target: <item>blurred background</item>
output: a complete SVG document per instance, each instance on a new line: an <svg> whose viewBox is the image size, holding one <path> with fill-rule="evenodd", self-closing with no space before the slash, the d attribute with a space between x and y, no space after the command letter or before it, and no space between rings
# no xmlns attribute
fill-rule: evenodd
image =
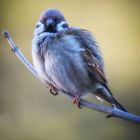
<svg viewBox="0 0 140 140"><path fill-rule="evenodd" d="M140 115L140 33L140 0L99 0L59 0L61 1L53 0L0 0L0 31L5 28L9 31L12 37L27 58L31 61L31 45L33 30L40 14L44 9L55 8L62 11L71 26L77 26L91 31L94 35L102 51L106 65L106 71L110 87L116 98L131 112ZM50 94L46 88L42 85L40 81L35 78L16 57L10 50L9 46L6 40L0 34L0 140L70 140L99 140L103 139L114 140L136 140L140 138L140 126L116 118L106 119L104 114L84 108L85 109L80 110L64 97L60 95L56 97ZM89 100L96 101L95 96L90 96L86 99Z"/></svg>

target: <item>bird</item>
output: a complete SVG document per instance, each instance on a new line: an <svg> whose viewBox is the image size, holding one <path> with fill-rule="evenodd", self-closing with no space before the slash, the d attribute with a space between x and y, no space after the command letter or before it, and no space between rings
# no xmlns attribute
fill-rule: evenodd
<svg viewBox="0 0 140 140"><path fill-rule="evenodd" d="M58 94L57 90L63 91L72 95L73 97L73 103L77 105L80 109L80 101L84 96L92 94L96 96L100 101L104 100L110 103L114 107L123 111L128 112L114 97L109 87L105 72L104 63L103 57L100 49L96 42L92 33L87 30L77 27L70 27L62 12L56 9L47 9L42 12L37 22L34 32L32 42L32 57L34 66L37 72L43 81L45 81L48 85L49 89L52 94L56 95Z"/></svg>

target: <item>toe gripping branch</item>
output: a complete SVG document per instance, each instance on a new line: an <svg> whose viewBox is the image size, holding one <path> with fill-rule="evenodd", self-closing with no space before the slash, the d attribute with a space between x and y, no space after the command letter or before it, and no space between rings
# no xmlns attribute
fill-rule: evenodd
<svg viewBox="0 0 140 140"><path fill-rule="evenodd" d="M76 104L80 110L82 107L80 103L80 96L78 95L79 96L75 96L73 99L73 104Z"/></svg>
<svg viewBox="0 0 140 140"><path fill-rule="evenodd" d="M55 96L59 94L58 93L55 87L51 84L49 84L48 87L51 94Z"/></svg>

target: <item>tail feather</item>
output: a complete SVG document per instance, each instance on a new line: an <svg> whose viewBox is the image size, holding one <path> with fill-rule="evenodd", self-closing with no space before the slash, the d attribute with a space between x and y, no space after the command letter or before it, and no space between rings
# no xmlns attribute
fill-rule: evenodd
<svg viewBox="0 0 140 140"><path fill-rule="evenodd" d="M123 111L128 112L115 98L113 98L112 104L113 104L119 109Z"/></svg>
<svg viewBox="0 0 140 140"><path fill-rule="evenodd" d="M104 88L102 88L98 89L96 93L95 94L96 96L101 97L101 98L106 100L107 101L113 105L111 106L114 106L119 109L123 111L128 112L118 101L114 98L112 93L110 89L109 89L107 85L104 85ZM108 115L107 118L114 116L112 115Z"/></svg>
<svg viewBox="0 0 140 140"><path fill-rule="evenodd" d="M109 89L107 85L105 85L105 87L112 97L111 102L112 105L114 105L119 109L123 111L128 112L118 101L114 98L112 93L110 89Z"/></svg>
<svg viewBox="0 0 140 140"><path fill-rule="evenodd" d="M125 112L129 112L116 100L113 96L111 104L114 105L115 105L115 107ZM114 116L115 115L109 114L111 115L107 115L106 118L110 118Z"/></svg>

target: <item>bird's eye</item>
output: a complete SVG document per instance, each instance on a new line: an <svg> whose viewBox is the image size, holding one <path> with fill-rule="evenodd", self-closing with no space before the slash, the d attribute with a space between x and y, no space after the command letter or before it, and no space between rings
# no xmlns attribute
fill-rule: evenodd
<svg viewBox="0 0 140 140"><path fill-rule="evenodd" d="M68 24L64 24L63 23L62 28L68 28Z"/></svg>
<svg viewBox="0 0 140 140"><path fill-rule="evenodd" d="M41 25L36 25L36 29L37 28Z"/></svg>

